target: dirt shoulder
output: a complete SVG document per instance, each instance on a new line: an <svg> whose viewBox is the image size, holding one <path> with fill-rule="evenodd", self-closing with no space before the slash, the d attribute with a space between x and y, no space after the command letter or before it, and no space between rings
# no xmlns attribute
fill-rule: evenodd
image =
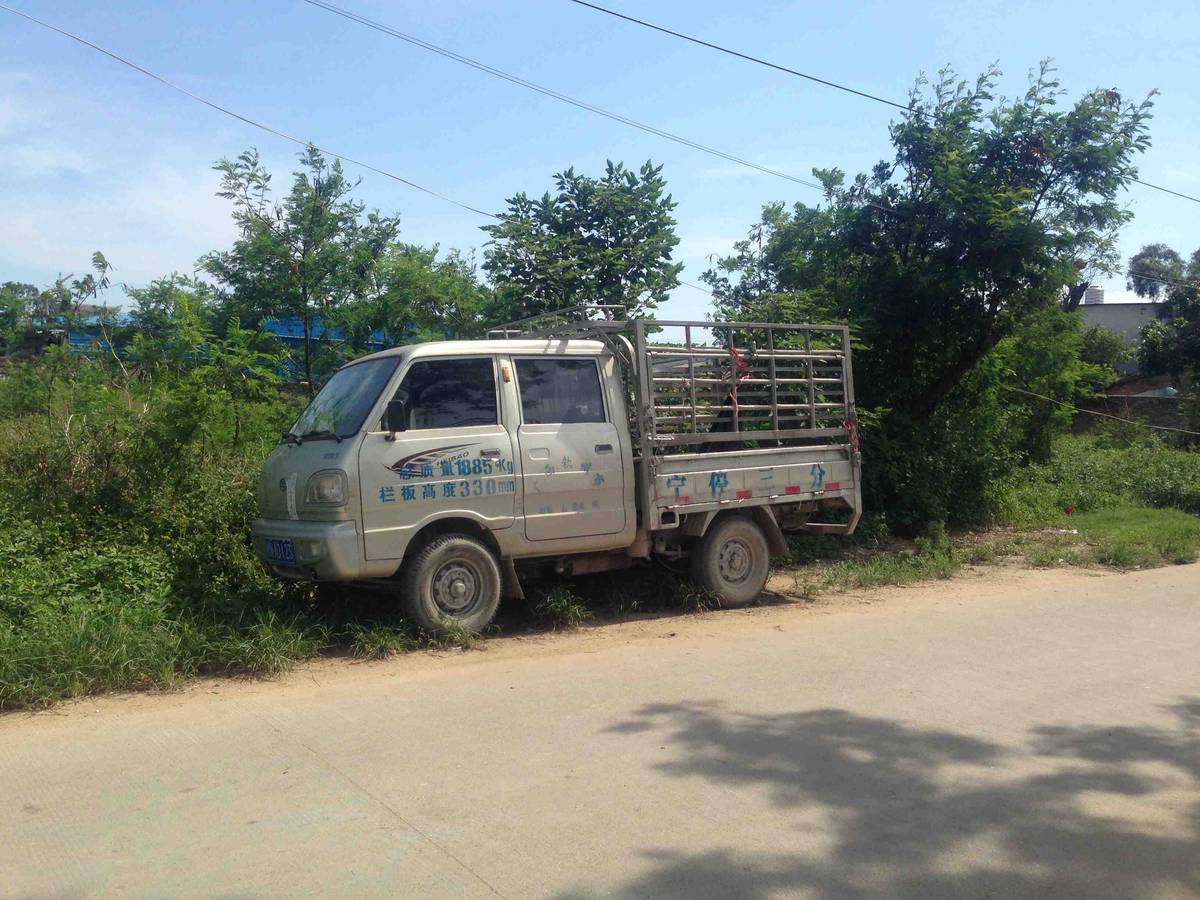
<svg viewBox="0 0 1200 900"><path fill-rule="evenodd" d="M840 618L852 629L856 617L901 617L929 607L985 603L998 598L1044 598L1047 593L1066 592L1091 582L1128 580L1131 586L1147 573L1127 573L1091 568L1032 569L1004 563L962 568L956 576L943 580L800 596L795 592L796 572L785 568L771 576L764 602L744 609L668 613L638 616L619 621L599 621L571 630L498 635L481 641L472 649L412 651L381 660L359 660L341 656L301 662L285 674L270 678L196 678L172 690L103 695L62 702L50 710L13 712L0 720L45 716L62 717L87 716L110 711L131 711L162 705L202 704L285 693L289 696L311 691L346 690L383 681L435 678L461 671L492 667L504 668L553 657L602 653L618 647L652 646L665 641L699 643L714 638L730 641L753 640L757 633L803 628L817 618ZM1200 565L1195 565L1196 577L1200 584Z"/></svg>

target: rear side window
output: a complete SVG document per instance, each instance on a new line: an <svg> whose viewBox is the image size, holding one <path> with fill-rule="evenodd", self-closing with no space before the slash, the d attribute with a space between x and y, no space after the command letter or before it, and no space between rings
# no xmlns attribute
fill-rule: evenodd
<svg viewBox="0 0 1200 900"><path fill-rule="evenodd" d="M493 425L498 423L494 368L492 358L469 358L465 359L433 359L414 362L407 372L394 397L408 404L408 430L434 429L480 425Z"/></svg>
<svg viewBox="0 0 1200 900"><path fill-rule="evenodd" d="M520 390L524 424L575 423L606 422L598 370L595 361L589 358L541 358L537 359L519 359L515 362Z"/></svg>

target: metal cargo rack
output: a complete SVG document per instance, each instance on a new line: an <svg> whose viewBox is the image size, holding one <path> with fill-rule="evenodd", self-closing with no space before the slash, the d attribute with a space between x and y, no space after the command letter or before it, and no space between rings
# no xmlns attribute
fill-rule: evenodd
<svg viewBox="0 0 1200 900"><path fill-rule="evenodd" d="M660 453L668 449L759 442L796 444L843 441L856 445L854 394L848 326L727 321L627 319L625 307L617 305L583 305L506 324L489 332L492 338L543 337L550 339L590 338L603 341L628 367L637 419L635 425L644 453Z"/></svg>

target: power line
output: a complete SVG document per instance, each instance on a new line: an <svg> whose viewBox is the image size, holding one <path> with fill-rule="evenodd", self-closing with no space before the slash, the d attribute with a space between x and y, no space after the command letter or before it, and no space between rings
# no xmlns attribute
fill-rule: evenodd
<svg viewBox="0 0 1200 900"><path fill-rule="evenodd" d="M499 221L507 221L510 217L489 212L458 200L379 167L350 156L327 149L244 115L199 95L116 53L77 35L0 2L0 9L9 12L30 22L81 44L215 111L302 147L313 147L324 154L396 181L423 193L475 214ZM701 286L681 280L680 284L712 294Z"/></svg>
<svg viewBox="0 0 1200 900"><path fill-rule="evenodd" d="M1124 418L1107 413L1080 408L1072 404L1030 391L1009 385L1000 385L1005 389L1037 398L1089 415L1106 418L1124 423L1148 428L1153 430L1179 433L1194 436L1200 436L1200 432L1191 431L1185 429L1166 426L1159 426Z"/></svg>
<svg viewBox="0 0 1200 900"><path fill-rule="evenodd" d="M807 73L803 72L685 34L584 0L571 0L577 4L614 17L714 50L848 93L906 111L923 113L913 107Z"/></svg>
<svg viewBox="0 0 1200 900"><path fill-rule="evenodd" d="M499 69L472 58L421 39L322 0L303 0L308 4L444 57L530 90L650 134L749 168L818 190L825 190L821 184L761 165L735 155L631 118Z"/></svg>
<svg viewBox="0 0 1200 900"><path fill-rule="evenodd" d="M498 219L502 217L467 204L391 172L346 155L324 148L241 114L205 98L135 63L80 36L55 26L4 4L0 2L0 9L14 14L30 22L73 40L98 52L211 109L249 125L303 147L311 146L328 156L338 159L396 181L423 193L452 204L460 208L482 216Z"/></svg>
<svg viewBox="0 0 1200 900"><path fill-rule="evenodd" d="M1158 283L1170 287L1200 287L1200 283L1189 281L1174 281L1151 273L1134 271L1130 270L1127 275Z"/></svg>
<svg viewBox="0 0 1200 900"><path fill-rule="evenodd" d="M717 44L599 5L588 0L569 0L576 4L613 17L756 64L818 83L822 85L921 116L933 117L928 111L892 100L836 82L832 81ZM1190 195L1131 176L1130 180L1142 186L1166 193L1196 203L1200 203L1200 197Z"/></svg>

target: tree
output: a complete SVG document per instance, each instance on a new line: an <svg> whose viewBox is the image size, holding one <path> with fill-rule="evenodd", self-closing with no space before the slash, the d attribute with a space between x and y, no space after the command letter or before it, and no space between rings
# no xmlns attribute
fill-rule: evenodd
<svg viewBox="0 0 1200 900"><path fill-rule="evenodd" d="M483 332L487 313L493 298L492 292L480 284L473 261L454 250L439 258L439 248L396 243L380 259L375 273L376 291L369 301L345 308L340 324L361 341L372 329L383 329L393 340L405 341L458 339L477 337Z"/></svg>
<svg viewBox="0 0 1200 900"><path fill-rule="evenodd" d="M1134 291L1138 296L1155 300L1166 296L1171 283L1183 280L1186 274L1186 264L1178 252L1162 243L1154 243L1142 247L1135 255L1130 258L1127 270L1127 288Z"/></svg>
<svg viewBox="0 0 1200 900"><path fill-rule="evenodd" d="M1116 200L1136 173L1132 160L1147 147L1151 100L1123 104L1115 91L1096 89L1069 106L1058 106L1065 92L1046 63L1031 75L1029 90L1012 101L994 98L999 72L993 67L969 84L945 69L933 83L919 81L910 96L910 110L889 128L895 156L850 181L839 170L815 170L825 189L824 206L768 207L749 239L705 276L726 313L752 318L797 311L806 317L847 321L856 328L858 395L878 447L895 454L927 444L927 434L951 434L943 419L952 415L962 422L964 397L974 391L978 402L1001 403L1002 388L984 390L984 382L963 385L1003 340L1018 339L1050 309L1067 307L1088 271L1113 271L1117 265L1112 235L1131 216ZM908 504L918 474L910 467L897 467L895 477L878 485L877 504ZM986 454L986 446L945 438L946 453ZM1071 365L1070 352L1063 351L1054 365Z"/></svg>
<svg viewBox="0 0 1200 900"><path fill-rule="evenodd" d="M1200 381L1200 250L1195 251L1186 262L1180 254L1163 244L1157 243L1145 246L1130 259L1127 271L1127 286L1140 297L1164 301L1158 320L1143 327L1137 353L1140 368L1148 374L1171 374L1177 381L1187 373L1196 381Z"/></svg>
<svg viewBox="0 0 1200 900"><path fill-rule="evenodd" d="M5 348L12 349L20 345L23 333L31 326L40 292L35 285L10 281L0 284L0 340Z"/></svg>
<svg viewBox="0 0 1200 900"><path fill-rule="evenodd" d="M200 261L203 268L233 291L232 310L246 321L257 323L264 315L293 315L300 319L303 329L303 369L310 392L314 392L312 339L314 320L335 310L345 303L369 297L375 286L374 268L399 231L398 217L381 216L376 210L365 214L365 205L349 197L358 184L345 179L339 160L329 164L319 150L310 146L300 156L302 167L295 174L291 191L279 204L270 199L270 179L255 150L247 150L234 161L223 159L213 167L223 175L219 196L232 201L239 235L231 250L208 254Z"/></svg>
<svg viewBox="0 0 1200 900"><path fill-rule="evenodd" d="M1083 363L1097 368L1097 374L1102 378L1107 379L1109 383L1119 375L1119 366L1129 361L1133 354L1125 340L1113 332L1101 326L1092 326L1083 332L1079 356ZM1097 390L1106 384L1095 384Z"/></svg>
<svg viewBox="0 0 1200 900"><path fill-rule="evenodd" d="M535 201L522 192L507 201L508 207L499 224L482 227L492 237L486 248L484 267L498 290L497 315L512 319L585 303L624 305L631 315L651 311L677 284L682 265L670 261L673 248L678 244L672 212L677 205L667 191L661 168L646 162L637 173L609 160L602 178L587 177L569 169L554 176L555 192Z"/></svg>

